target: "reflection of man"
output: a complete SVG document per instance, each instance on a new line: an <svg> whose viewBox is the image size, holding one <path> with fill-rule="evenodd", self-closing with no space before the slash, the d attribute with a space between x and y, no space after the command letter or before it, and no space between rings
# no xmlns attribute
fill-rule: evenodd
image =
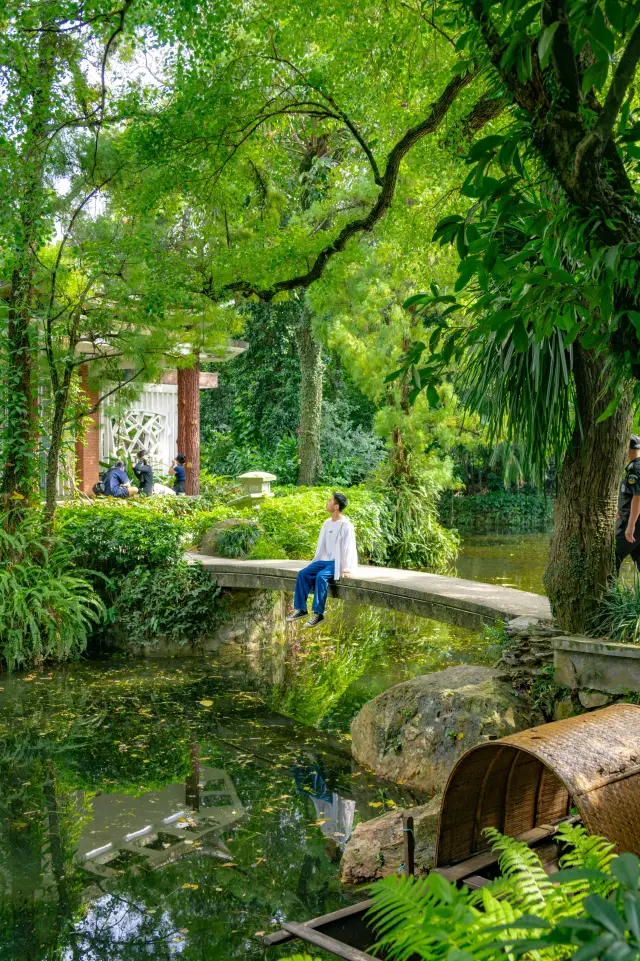
<svg viewBox="0 0 640 961"><path fill-rule="evenodd" d="M627 455L627 462L619 494L616 530L616 568L618 572L625 557L630 556L640 571L640 526L637 522L640 517L640 437L636 435L631 435Z"/></svg>
<svg viewBox="0 0 640 961"><path fill-rule="evenodd" d="M299 793L308 795L312 800L315 808L317 820L322 821L320 828L323 834L339 843L344 843L351 834L355 812L355 800L343 798L335 792L329 789L325 781L321 763L304 765L296 762L293 768L294 779Z"/></svg>
<svg viewBox="0 0 640 961"><path fill-rule="evenodd" d="M331 515L322 527L313 561L299 572L297 576L294 600L294 610L286 619L291 622L307 616L307 600L309 593L313 592L312 614L307 622L306 627L314 627L323 620L327 597L329 583L344 577L350 577L355 573L358 562L355 533L352 522L342 514L347 504L347 499L344 494L334 492L324 508Z"/></svg>

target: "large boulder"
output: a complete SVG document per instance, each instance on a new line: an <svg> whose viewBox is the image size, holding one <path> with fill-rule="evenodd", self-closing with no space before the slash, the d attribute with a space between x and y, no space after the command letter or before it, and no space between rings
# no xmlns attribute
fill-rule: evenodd
<svg viewBox="0 0 640 961"><path fill-rule="evenodd" d="M414 819L415 857L415 875L426 874L434 862L436 833L441 801L439 795L427 803L407 810L396 809L384 815L358 824L351 835L342 855L340 875L343 884L363 884L397 872L404 862L404 843L402 817L404 813L412 815Z"/></svg>
<svg viewBox="0 0 640 961"><path fill-rule="evenodd" d="M462 754L478 743L502 737L530 727L537 720L532 717L528 699L516 692L497 670L487 667L461 665L427 675L419 676L394 686L364 705L351 724L352 752L356 760L380 776L432 794L443 790L450 772Z"/></svg>

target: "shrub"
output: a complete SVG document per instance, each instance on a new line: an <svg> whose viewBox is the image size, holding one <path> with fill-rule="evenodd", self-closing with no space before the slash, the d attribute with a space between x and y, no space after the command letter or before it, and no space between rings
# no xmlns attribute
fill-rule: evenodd
<svg viewBox="0 0 640 961"><path fill-rule="evenodd" d="M553 501L536 492L515 493L503 490L465 496L448 495L441 498L439 510L441 521L451 527L469 531L546 531L552 527Z"/></svg>
<svg viewBox="0 0 640 961"><path fill-rule="evenodd" d="M414 469L412 480L393 477L387 464L378 471L374 480L378 486L380 497L384 499L387 509L384 517L383 532L387 545L387 563L398 568L446 571L457 557L459 541L457 533L446 529L439 523L437 507L443 483L447 482L446 470Z"/></svg>
<svg viewBox="0 0 640 961"><path fill-rule="evenodd" d="M633 587L628 587L619 582L612 583L605 594L597 615L593 622L592 635L597 636L605 636L614 642L636 644L640 641L640 582L636 579Z"/></svg>
<svg viewBox="0 0 640 961"><path fill-rule="evenodd" d="M254 521L248 520L227 529L220 530L216 537L218 554L222 557L231 558L246 558L260 537L262 532L260 526Z"/></svg>
<svg viewBox="0 0 640 961"><path fill-rule="evenodd" d="M282 546L275 540L265 536L260 536L248 555L250 559L258 560L263 559L288 559L286 552Z"/></svg>
<svg viewBox="0 0 640 961"><path fill-rule="evenodd" d="M352 423L352 411L343 397L333 402L324 400L320 437L320 447L322 468L321 479L325 483L349 487L360 482L380 465L387 456L384 441L371 431Z"/></svg>
<svg viewBox="0 0 640 961"><path fill-rule="evenodd" d="M7 532L7 516L0 516L0 654L8 670L39 663L49 659L60 661L66 660L85 650L89 633L104 615L104 606L83 571L73 568L74 552L69 543L57 538L43 537L40 516L30 511L11 534Z"/></svg>
<svg viewBox="0 0 640 961"><path fill-rule="evenodd" d="M116 585L110 615L114 628L134 642L149 643L163 636L173 643L184 644L193 643L211 634L224 616L218 601L220 590L212 580L208 571L199 565L191 566L181 561L171 567L153 571L146 567L138 567Z"/></svg>
<svg viewBox="0 0 640 961"><path fill-rule="evenodd" d="M327 487L279 487L276 492L277 496L260 503L258 511L259 522L269 540L280 546L286 557L292 559L308 559L314 555L320 527L328 516L324 509L333 488ZM383 527L386 508L383 498L376 492L362 486L347 489L348 505L345 513L354 525L360 561L383 564L387 553Z"/></svg>
<svg viewBox="0 0 640 961"><path fill-rule="evenodd" d="M186 527L168 513L156 510L146 504L134 506L97 502L86 506L71 506L61 508L58 513L59 532L72 544L80 563L93 570L109 574L123 574L140 567L155 569L176 563L182 556Z"/></svg>

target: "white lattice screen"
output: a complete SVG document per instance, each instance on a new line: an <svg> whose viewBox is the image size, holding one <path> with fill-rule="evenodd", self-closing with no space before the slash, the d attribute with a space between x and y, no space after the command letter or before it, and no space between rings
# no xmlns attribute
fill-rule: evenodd
<svg viewBox="0 0 640 961"><path fill-rule="evenodd" d="M121 417L101 417L101 461L112 462L119 453L133 457L137 450L143 449L149 452L149 459L155 471L159 473L166 473L177 450L176 446L177 432L177 387L172 385L147 385L139 400Z"/></svg>

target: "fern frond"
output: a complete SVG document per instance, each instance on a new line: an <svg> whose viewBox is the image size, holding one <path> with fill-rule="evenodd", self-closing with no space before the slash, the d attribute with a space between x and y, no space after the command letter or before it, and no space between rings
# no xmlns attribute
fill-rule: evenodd
<svg viewBox="0 0 640 961"><path fill-rule="evenodd" d="M503 878L510 882L510 886L505 893L511 903L524 913L541 913L558 900L557 892L546 873L539 857L526 843L500 834L496 829L488 828L484 833L491 843L493 850L499 852L499 864Z"/></svg>
<svg viewBox="0 0 640 961"><path fill-rule="evenodd" d="M559 838L568 846L568 850L564 853L559 862L561 869L578 867L606 872L615 855L615 846L603 838L596 835L590 835L582 825L572 825L564 823L559 825L557 832Z"/></svg>

